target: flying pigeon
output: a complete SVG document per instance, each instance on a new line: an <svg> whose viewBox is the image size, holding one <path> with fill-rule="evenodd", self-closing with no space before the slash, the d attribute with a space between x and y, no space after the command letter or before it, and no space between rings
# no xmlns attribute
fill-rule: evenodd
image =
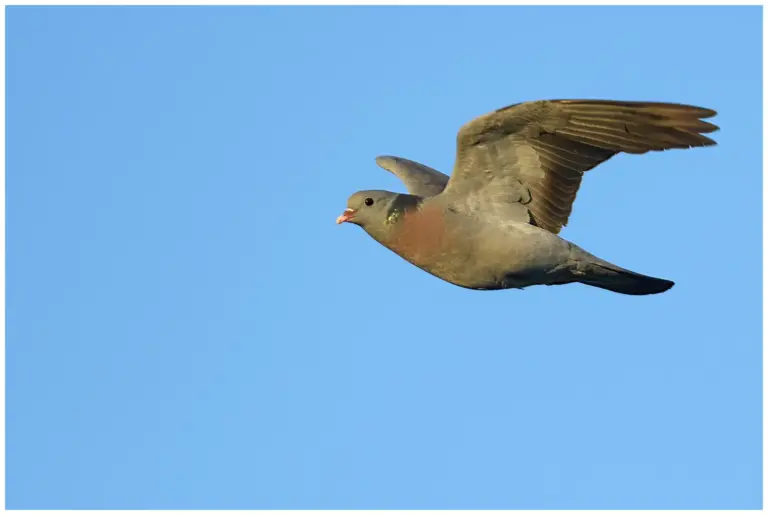
<svg viewBox="0 0 768 515"><path fill-rule="evenodd" d="M583 174L619 153L642 154L646 152L717 145L715 141L702 134L720 130L716 125L702 120L718 114L710 109L673 103L572 99L529 101L508 106L478 117L461 127L457 136L457 154L451 177L424 165L401 157L379 156L375 162L401 179L410 194L376 190L360 191L349 197L346 209L336 223L348 222L359 226L378 242L421 269L453 285L476 290L494 290L580 283L628 295L658 294L670 289L675 282L636 273L598 258L557 235L567 223Z"/></svg>

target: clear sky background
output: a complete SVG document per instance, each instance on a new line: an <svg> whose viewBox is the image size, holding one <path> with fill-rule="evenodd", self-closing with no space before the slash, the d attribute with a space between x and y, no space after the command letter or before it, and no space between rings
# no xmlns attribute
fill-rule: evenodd
<svg viewBox="0 0 768 515"><path fill-rule="evenodd" d="M761 290L762 13L760 7L744 8L258 8L12 8L7 9L7 508L760 508L762 503ZM378 154L404 155L450 174L459 125L492 109L527 100L566 97L675 101L718 109L719 147L615 158L587 174L564 237L619 266L677 281L673 290L658 296L628 297L580 285L479 293L449 285L417 269L373 241L358 227L333 223L356 189L405 189L373 160Z"/></svg>

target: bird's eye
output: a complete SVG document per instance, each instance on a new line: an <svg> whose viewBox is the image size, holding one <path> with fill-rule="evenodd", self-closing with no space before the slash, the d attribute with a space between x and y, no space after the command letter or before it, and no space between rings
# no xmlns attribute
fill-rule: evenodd
<svg viewBox="0 0 768 515"><path fill-rule="evenodd" d="M374 200L371 198L369 197L365 199L364 202L366 206L370 206L374 204Z"/></svg>

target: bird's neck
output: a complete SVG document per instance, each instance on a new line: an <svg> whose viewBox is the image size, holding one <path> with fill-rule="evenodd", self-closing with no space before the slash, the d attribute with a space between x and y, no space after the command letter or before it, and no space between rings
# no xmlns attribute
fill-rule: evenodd
<svg viewBox="0 0 768 515"><path fill-rule="evenodd" d="M406 194L400 194L395 197L390 206L387 213L386 225L391 227L396 225L401 221L405 214L418 210L424 199L418 196Z"/></svg>
<svg viewBox="0 0 768 515"><path fill-rule="evenodd" d="M365 227L365 230L376 240L380 243L390 248L394 238L398 231L399 225L407 214L416 212L419 208L424 199L418 196L406 194L399 194L394 198L389 207L386 214L385 222Z"/></svg>

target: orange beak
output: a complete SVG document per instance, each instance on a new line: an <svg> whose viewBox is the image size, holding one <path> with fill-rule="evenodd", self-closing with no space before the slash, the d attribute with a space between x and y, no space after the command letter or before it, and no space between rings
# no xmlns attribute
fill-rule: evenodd
<svg viewBox="0 0 768 515"><path fill-rule="evenodd" d="M355 216L356 210L349 208L347 208L343 213L343 214L336 219L336 223L339 224L346 222L350 220Z"/></svg>

